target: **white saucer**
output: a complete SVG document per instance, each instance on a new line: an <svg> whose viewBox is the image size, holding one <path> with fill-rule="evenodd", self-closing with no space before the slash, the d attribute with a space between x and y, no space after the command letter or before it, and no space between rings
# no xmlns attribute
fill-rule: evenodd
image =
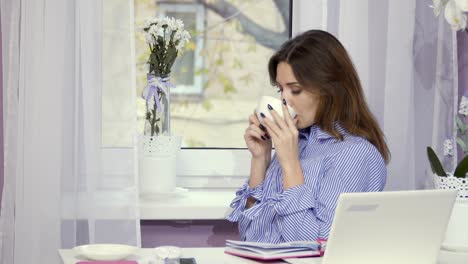
<svg viewBox="0 0 468 264"><path fill-rule="evenodd" d="M116 261L125 259L134 253L137 249L137 247L127 245L119 244L89 244L87 245L83 245L74 247L73 250L77 255L81 255L90 260L101 261Z"/></svg>
<svg viewBox="0 0 468 264"><path fill-rule="evenodd" d="M180 187L176 187L174 190L166 192L150 193L140 194L141 198L148 199L154 199L165 198L180 195L188 192L188 189Z"/></svg>

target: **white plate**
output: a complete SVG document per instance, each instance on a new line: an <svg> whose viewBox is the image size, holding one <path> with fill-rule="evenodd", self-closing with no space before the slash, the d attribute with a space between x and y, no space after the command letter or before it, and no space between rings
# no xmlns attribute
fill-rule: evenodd
<svg viewBox="0 0 468 264"><path fill-rule="evenodd" d="M89 244L87 245L83 245L75 247L73 249L77 255L81 255L90 260L103 261L110 261L123 260L133 254L137 249L136 247L127 245L119 244Z"/></svg>
<svg viewBox="0 0 468 264"><path fill-rule="evenodd" d="M145 199L157 199L180 195L184 193L188 192L188 189L183 188L179 187L176 187L173 191L163 192L153 193L149 193L141 194L141 197Z"/></svg>

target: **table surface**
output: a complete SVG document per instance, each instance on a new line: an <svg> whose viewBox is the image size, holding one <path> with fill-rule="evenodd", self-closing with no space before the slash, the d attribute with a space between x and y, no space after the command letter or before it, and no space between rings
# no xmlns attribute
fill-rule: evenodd
<svg viewBox="0 0 468 264"><path fill-rule="evenodd" d="M197 264L212 264L214 259L218 264L247 264L266 263L264 262L259 262L252 260L229 255L224 253L224 247L216 247L212 248L182 248L182 257L188 258L192 257L196 258ZM456 253L442 250L439 256L438 264L464 264L468 263L468 253ZM135 260L140 264L149 264L152 256L152 248L142 248L138 249L137 253L129 258L128 259ZM64 264L75 264L79 261L85 260L83 257L77 256L72 249L60 249L59 253ZM320 264L322 259L323 258L304 258L302 259L289 259L288 262L296 264L306 263L311 264ZM288 263L280 260L278 261L271 261L267 264L273 264Z"/></svg>
<svg viewBox="0 0 468 264"><path fill-rule="evenodd" d="M247 259L238 257L227 254L224 253L224 247L216 247L212 248L182 248L182 257L188 258L193 257L196 259L197 264L214 264L213 260L216 260L216 263L225 264L250 264L263 263ZM72 249L62 249L58 251L60 255L64 264L75 264L79 261L85 260L84 258L76 255ZM152 248L143 248L138 250L138 252L134 255L127 259L132 260L136 260L140 264L146 264L150 263L151 258ZM280 260L278 261L271 261L267 264L273 264L288 263Z"/></svg>

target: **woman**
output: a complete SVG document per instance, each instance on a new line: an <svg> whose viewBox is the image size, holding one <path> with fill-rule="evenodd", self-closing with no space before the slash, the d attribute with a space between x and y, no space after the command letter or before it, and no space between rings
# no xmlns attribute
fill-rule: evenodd
<svg viewBox="0 0 468 264"><path fill-rule="evenodd" d="M268 107L276 122L265 118L262 126L255 114L251 115L244 137L248 148L252 155L250 178L240 190L231 205L235 209L226 219L238 223L242 240L262 242L279 243L287 241L324 239L328 238L338 197L343 192L366 192L381 191L384 187L387 175L386 164L389 160L390 154L382 132L366 103L361 85L355 69L346 51L340 42L329 33L318 30L310 30L288 41L271 57L268 67L271 82L279 88L283 102L282 110ZM276 111L288 113L286 104L291 106L298 115L293 119L286 113L283 120ZM275 155L271 158L272 142L275 147Z"/></svg>

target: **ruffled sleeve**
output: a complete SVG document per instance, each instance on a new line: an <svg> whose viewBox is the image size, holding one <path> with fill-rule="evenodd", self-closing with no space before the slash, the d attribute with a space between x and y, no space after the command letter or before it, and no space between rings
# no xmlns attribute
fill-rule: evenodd
<svg viewBox="0 0 468 264"><path fill-rule="evenodd" d="M255 198L257 201L261 201L263 188L263 182L259 185L254 188L249 188L248 179L240 189L236 191L236 196L233 200L230 205L230 207L234 209L231 213L231 214L226 217L227 220L233 222L237 222L245 209L246 203L248 198L251 197Z"/></svg>

